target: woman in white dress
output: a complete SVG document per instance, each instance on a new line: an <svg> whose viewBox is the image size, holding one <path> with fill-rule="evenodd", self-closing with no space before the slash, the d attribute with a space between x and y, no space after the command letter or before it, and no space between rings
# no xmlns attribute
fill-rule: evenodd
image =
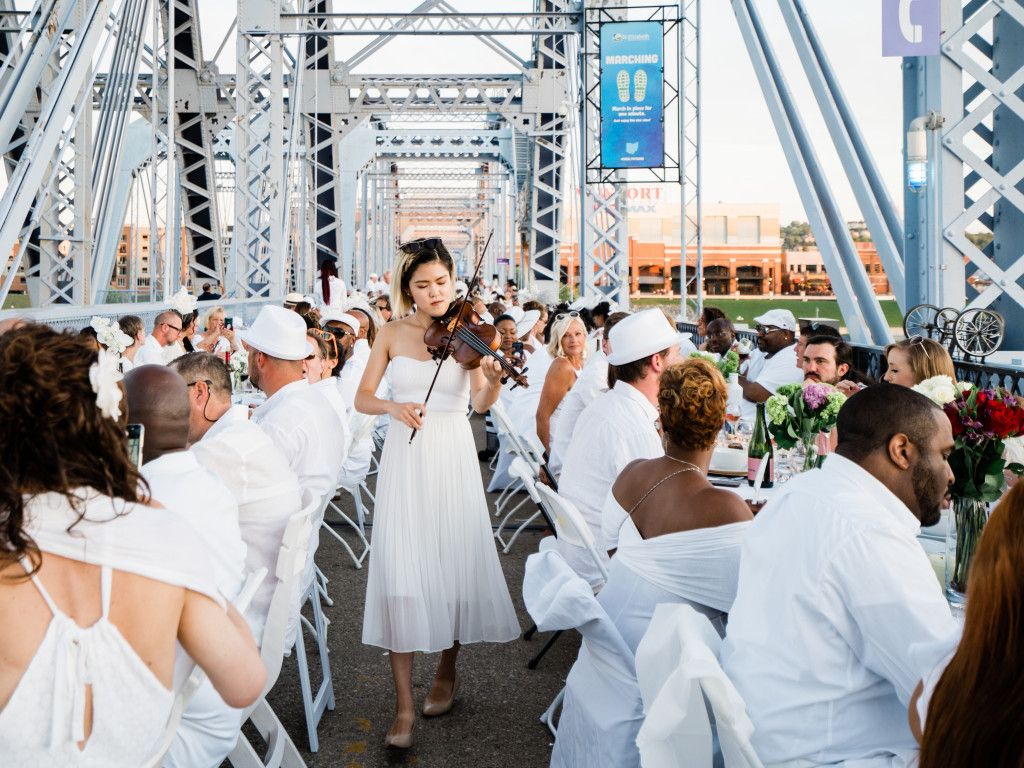
<svg viewBox="0 0 1024 768"><path fill-rule="evenodd" d="M456 659L460 644L482 641L503 642L519 637L519 626L497 556L471 428L466 415L467 405L484 414L500 395L502 369L495 360L485 357L477 370L467 371L450 358L442 364L428 405L423 403L437 366L423 341L428 326L447 311L453 298L454 262L438 237L401 245L392 283L392 303L396 319L380 328L355 400L356 410L371 415L387 414L392 417L379 468L362 642L388 649L396 690L396 716L384 743L398 749L411 747L415 713L411 681L414 652L442 652L430 693L421 708L425 716L442 715L451 709L457 689ZM375 392L385 372L389 371L393 400L380 399Z"/></svg>
<svg viewBox="0 0 1024 768"><path fill-rule="evenodd" d="M546 374L536 414L536 433L550 459L555 428L564 398L577 380L587 358L587 329L579 313L574 311L561 314L556 317L551 329L548 350L552 358L552 362ZM550 467L554 473L558 471L555 467Z"/></svg>
<svg viewBox="0 0 1024 768"><path fill-rule="evenodd" d="M185 520L146 497L144 483L127 452L114 357L74 336L58 333L42 325L28 324L0 336L0 433L11 437L0 443L0 762L5 766L102 766L134 768L154 757L174 705L176 641L204 670L216 690L229 706L245 707L261 694L266 672L245 619L219 597L209 559L194 546L195 534Z"/></svg>

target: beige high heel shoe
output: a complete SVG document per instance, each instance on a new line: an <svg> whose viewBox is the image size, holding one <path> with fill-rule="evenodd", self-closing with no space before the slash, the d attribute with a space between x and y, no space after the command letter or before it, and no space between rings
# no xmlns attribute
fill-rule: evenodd
<svg viewBox="0 0 1024 768"><path fill-rule="evenodd" d="M448 699L439 702L431 701L429 695L424 701L422 708L422 714L426 717L436 717L446 714L452 709L459 686L459 679L456 677L452 687L452 691Z"/></svg>
<svg viewBox="0 0 1024 768"><path fill-rule="evenodd" d="M403 749L408 749L412 747L413 743L413 732L415 725L415 716L408 731L393 734L389 732L385 737L384 743L386 748Z"/></svg>

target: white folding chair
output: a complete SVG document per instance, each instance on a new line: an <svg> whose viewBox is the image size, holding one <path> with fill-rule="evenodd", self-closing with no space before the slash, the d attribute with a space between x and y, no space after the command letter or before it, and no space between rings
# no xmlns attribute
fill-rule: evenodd
<svg viewBox="0 0 1024 768"><path fill-rule="evenodd" d="M260 644L261 657L267 672L267 678L261 698L244 712L243 721L251 719L267 745L265 756L260 758L255 749L241 731L235 746L228 759L235 768L306 768L303 759L281 723L265 698L278 679L283 663L288 622L295 594L301 587L312 523L318 502L312 502L288 520L274 571L278 581L272 597Z"/></svg>
<svg viewBox="0 0 1024 768"><path fill-rule="evenodd" d="M326 709L334 710L335 705L332 674L330 669L327 636L329 621L324 614L321 601L322 593L326 591L326 579L315 565L315 556L325 511L332 495L329 491L313 508L312 524L303 577L304 587L296 618L297 625L294 635L294 647L311 753L318 751L317 727ZM321 682L314 693L306 651L304 630L309 632L317 647L321 670ZM308 603L311 609L312 622L302 614L302 608Z"/></svg>
<svg viewBox="0 0 1024 768"><path fill-rule="evenodd" d="M537 507L536 511L520 524L508 541L504 541L501 535L504 527L509 521L516 510L510 511L501 522L495 532L495 537L503 547L503 553L508 554L515 541L522 532L528 526L539 516L543 514L542 501L537 489L539 479L534 471L521 456L515 456L509 469L510 475L520 480L529 497Z"/></svg>
<svg viewBox="0 0 1024 768"><path fill-rule="evenodd" d="M331 499L328 503L327 509L335 513L356 532L363 549L361 553L357 556L349 544L333 527L327 520L325 511L323 527L331 536L339 542L349 555L357 569L361 569L362 565L370 550L370 544L365 535L365 523L366 511L362 498L363 488L373 502L373 498L365 484L366 474L359 478L346 478L338 487L339 492L343 491L352 497L356 510L356 520L354 521ZM357 425L350 442L350 449L364 440L373 430L375 417L369 416L363 418ZM320 577L323 596L328 605L333 605L326 592L326 579L320 572L318 576Z"/></svg>
<svg viewBox="0 0 1024 768"><path fill-rule="evenodd" d="M551 518L551 522L555 529L557 539L570 545L583 548L588 552L602 578L602 583L607 581L608 573L605 560L597 550L594 535L583 516L571 502L546 485L538 484L534 486Z"/></svg>
<svg viewBox="0 0 1024 768"><path fill-rule="evenodd" d="M636 654L636 672L646 717L637 738L643 768L668 768L684 764L696 768L711 768L713 761L713 738L708 706L714 716L721 751L726 768L764 768L750 741L754 729L741 696L720 666L718 659L721 640L707 617L685 604L663 604L657 606Z"/></svg>
<svg viewBox="0 0 1024 768"><path fill-rule="evenodd" d="M499 401L492 406L492 414L500 433L505 436L507 449L513 457L522 458L533 470L534 477L539 476L540 467L542 463L543 449L534 444L530 436L524 436L516 431L504 407ZM525 490L524 481L518 477L500 493L495 503L495 517L505 516L498 528L499 533L515 513L528 503L529 499L522 499L509 512L505 513L505 508L515 494Z"/></svg>
<svg viewBox="0 0 1024 768"><path fill-rule="evenodd" d="M535 488L550 517L551 522L555 529L556 538L561 542L585 549L589 554L601 576L601 584L594 588L595 594L608 579L607 566L598 551L592 531L581 514L571 502L546 485L536 484ZM540 718L554 735L556 731L553 721L555 713L563 701L565 692L564 687ZM560 635L557 631L530 663L534 666Z"/></svg>

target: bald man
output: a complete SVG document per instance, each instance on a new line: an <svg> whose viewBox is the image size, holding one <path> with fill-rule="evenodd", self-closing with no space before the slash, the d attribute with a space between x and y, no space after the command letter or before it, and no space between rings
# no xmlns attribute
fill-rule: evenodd
<svg viewBox="0 0 1024 768"><path fill-rule="evenodd" d="M233 494L215 475L200 465L188 446L191 408L186 381L178 372L163 365L141 365L125 374L129 422L143 424L144 430L142 475L148 483L154 500L175 511L189 522L206 549L213 567L218 588L227 600L233 600L243 587L246 551L240 531L238 506ZM241 721L241 711L227 706L207 680L187 707L170 750L163 763L165 767L219 766L234 746Z"/></svg>
<svg viewBox="0 0 1024 768"><path fill-rule="evenodd" d="M136 366L164 363L164 348L176 342L183 330L183 323L182 316L174 310L169 310L161 313L155 318L153 329L136 354L134 362Z"/></svg>

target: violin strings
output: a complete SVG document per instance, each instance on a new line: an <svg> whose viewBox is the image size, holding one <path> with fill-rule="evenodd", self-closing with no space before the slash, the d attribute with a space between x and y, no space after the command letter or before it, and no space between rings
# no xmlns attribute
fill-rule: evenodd
<svg viewBox="0 0 1024 768"><path fill-rule="evenodd" d="M503 368L518 373L504 358L500 356L481 339L471 332L463 328L459 328L456 332L458 338L482 355L487 355L493 357L499 361Z"/></svg>

